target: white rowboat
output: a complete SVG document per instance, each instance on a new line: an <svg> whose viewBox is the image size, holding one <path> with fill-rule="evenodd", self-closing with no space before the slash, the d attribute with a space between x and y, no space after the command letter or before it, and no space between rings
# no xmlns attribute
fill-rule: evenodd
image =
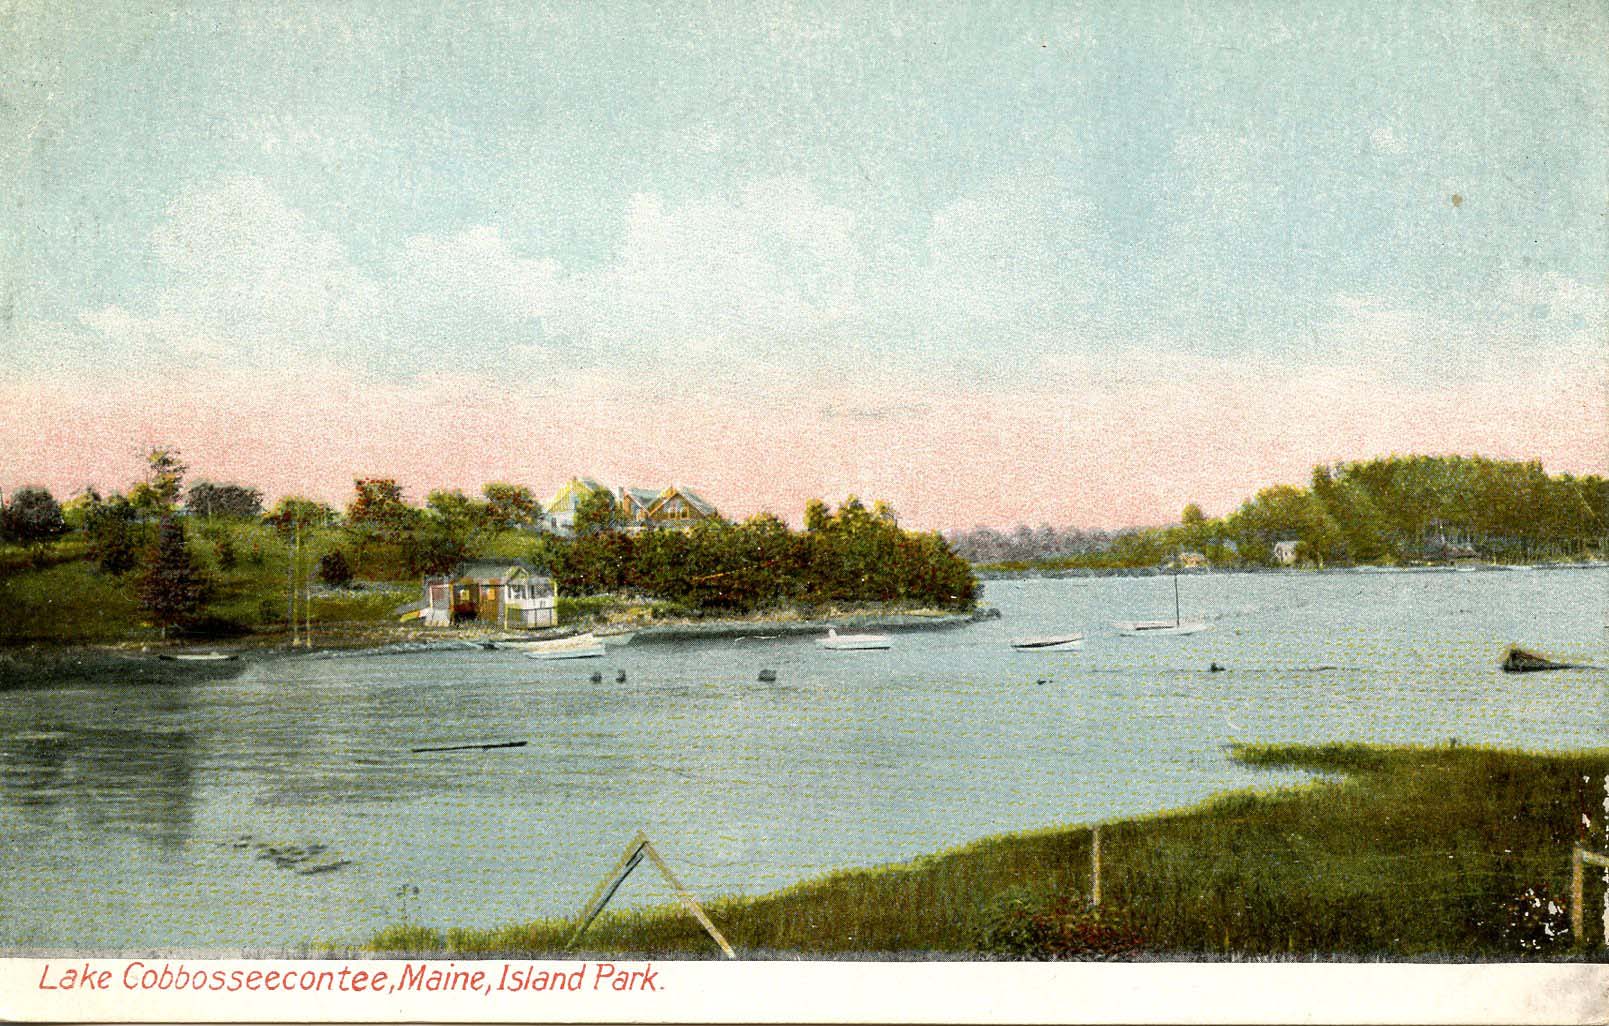
<svg viewBox="0 0 1609 1026"><path fill-rule="evenodd" d="M867 634L859 635L839 635L835 629L830 629L826 638L818 639L817 643L825 649L841 651L848 650L885 650L891 648L891 641L888 636Z"/></svg>
<svg viewBox="0 0 1609 1026"><path fill-rule="evenodd" d="M572 659L602 657L605 653L605 647L593 634L587 633L571 637L537 642L526 642L518 643L528 658L543 660Z"/></svg>
<svg viewBox="0 0 1609 1026"><path fill-rule="evenodd" d="M199 662L232 661L239 658L237 654L214 652L203 653L171 653L158 655L160 659L171 661L194 661Z"/></svg>

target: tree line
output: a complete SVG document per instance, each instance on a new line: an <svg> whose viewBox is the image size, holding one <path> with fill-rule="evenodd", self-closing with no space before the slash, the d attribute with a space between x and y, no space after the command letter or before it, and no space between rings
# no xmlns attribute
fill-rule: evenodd
<svg viewBox="0 0 1609 1026"><path fill-rule="evenodd" d="M448 572L474 557L525 558L554 577L562 594L630 593L678 604L692 610L755 610L791 602L904 602L947 607L970 607L978 589L970 568L940 536L901 530L886 504L868 508L852 496L834 511L818 499L806 508L806 531L794 531L771 513L737 523L712 518L687 529L632 530L609 492L591 492L578 502L573 537L541 532L543 509L528 486L491 482L475 497L456 490L433 490L416 506L394 478L358 478L344 510L304 496L285 496L265 510L261 491L251 486L202 480L185 487L186 466L176 449L151 450L144 477L124 491L104 496L91 487L62 505L44 488L18 488L0 508L0 533L9 541L41 549L59 539L78 537L84 553L105 575L132 575L143 607L164 630L198 621L216 582L190 551L190 531L199 528L213 542L216 570L230 571L241 558L230 524L265 526L290 555L284 612L292 624L311 584L305 551L325 585L342 586L354 580L395 581Z"/></svg>
<svg viewBox="0 0 1609 1026"><path fill-rule="evenodd" d="M540 537L532 553L535 562L553 576L561 594L580 595L634 593L679 604L693 610L752 611L790 603L903 603L954 609L970 608L976 601L979 586L969 566L938 533L919 533L900 528L886 504L867 506L851 495L834 510L817 498L806 505L804 531L795 531L770 512L758 514L738 523L717 519L702 520L687 529L627 532L603 509L604 501L591 497L579 504L574 538Z"/></svg>
<svg viewBox="0 0 1609 1026"><path fill-rule="evenodd" d="M1518 562L1599 556L1609 552L1609 481L1598 475L1547 474L1540 461L1503 461L1474 456L1395 456L1315 466L1306 487L1284 484L1262 489L1225 517L1207 517L1197 503L1187 504L1177 525L1117 532L1109 536L1019 528L1010 535L979 528L950 538L957 551L978 562L1050 562L1065 566L1140 567L1162 565L1194 551L1219 566L1259 566L1275 562L1278 543L1292 542L1297 562L1318 566L1393 564L1473 558Z"/></svg>

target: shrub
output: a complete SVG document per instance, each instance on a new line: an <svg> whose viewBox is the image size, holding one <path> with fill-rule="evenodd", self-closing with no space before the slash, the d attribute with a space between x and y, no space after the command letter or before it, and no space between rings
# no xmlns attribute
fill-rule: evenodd
<svg viewBox="0 0 1609 1026"><path fill-rule="evenodd" d="M229 570L237 566L238 558L234 544L229 535L225 535L218 540L215 548L217 564L220 569Z"/></svg>
<svg viewBox="0 0 1609 1026"><path fill-rule="evenodd" d="M1014 887L997 898L984 915L978 945L984 952L1018 960L1104 960L1130 957L1143 947L1142 936L1121 909L1092 906L1079 895L1050 896Z"/></svg>
<svg viewBox="0 0 1609 1026"><path fill-rule="evenodd" d="M318 564L318 575L322 582L333 587L343 587L350 583L353 578L353 572L344 554L338 549L330 552L321 557Z"/></svg>
<svg viewBox="0 0 1609 1026"><path fill-rule="evenodd" d="M67 526L61 507L47 489L26 487L14 492L9 503L0 510L0 533L10 540L31 544L51 540L65 533Z"/></svg>

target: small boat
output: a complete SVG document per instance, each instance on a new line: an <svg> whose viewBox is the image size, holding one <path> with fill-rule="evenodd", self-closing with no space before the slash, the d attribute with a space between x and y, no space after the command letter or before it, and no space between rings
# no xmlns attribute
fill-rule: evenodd
<svg viewBox="0 0 1609 1026"><path fill-rule="evenodd" d="M824 638L818 639L817 643L825 649L841 651L848 650L885 650L891 648L891 641L888 636L868 634L854 635L839 635L835 629L829 629L828 635Z"/></svg>
<svg viewBox="0 0 1609 1026"><path fill-rule="evenodd" d="M1113 621L1112 625L1120 635L1132 637L1145 636L1182 636L1194 634L1210 629L1206 622L1197 620L1183 621L1180 615L1180 607L1178 575L1174 574L1176 616L1173 621L1160 620L1144 621Z"/></svg>
<svg viewBox="0 0 1609 1026"><path fill-rule="evenodd" d="M500 639L491 643L495 648L503 650L536 651L572 646L602 645L606 642L617 643L614 637L589 632L554 638L522 638Z"/></svg>
<svg viewBox="0 0 1609 1026"><path fill-rule="evenodd" d="M158 655L160 659L170 661L207 662L234 661L239 658L238 654L213 651L204 653L166 653Z"/></svg>
<svg viewBox="0 0 1609 1026"><path fill-rule="evenodd" d="M622 646L630 643L636 634L636 630L626 630L622 631L608 631L596 632L595 636L601 641L613 646Z"/></svg>
<svg viewBox="0 0 1609 1026"><path fill-rule="evenodd" d="M1013 639L1010 643L1012 648L1019 651L1054 651L1078 649L1082 647L1083 636L1080 632L1064 635L1021 638Z"/></svg>
<svg viewBox="0 0 1609 1026"><path fill-rule="evenodd" d="M602 657L605 653L605 646L592 634L588 633L571 637L538 642L520 643L528 658L543 660L572 659Z"/></svg>
<svg viewBox="0 0 1609 1026"><path fill-rule="evenodd" d="M1210 625L1202 621L1176 621L1113 621L1112 625L1120 635L1132 637L1141 636L1183 636L1210 630Z"/></svg>

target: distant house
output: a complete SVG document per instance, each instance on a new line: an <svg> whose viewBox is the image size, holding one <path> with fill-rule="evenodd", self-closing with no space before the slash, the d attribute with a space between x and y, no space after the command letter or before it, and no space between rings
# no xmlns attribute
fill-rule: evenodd
<svg viewBox="0 0 1609 1026"><path fill-rule="evenodd" d="M626 487L612 489L593 478L577 477L563 485L544 508L544 527L557 533L570 534L574 532L577 506L589 495L600 492L609 496L628 532L651 528L669 528L688 527L701 520L718 519L719 514L714 505L689 488L675 484L661 489Z"/></svg>
<svg viewBox="0 0 1609 1026"><path fill-rule="evenodd" d="M686 527L702 520L718 519L719 513L713 505L690 489L677 485L671 485L661 491L648 507L646 520L649 525L660 527Z"/></svg>
<svg viewBox="0 0 1609 1026"><path fill-rule="evenodd" d="M629 526L644 525L650 520L650 511L661 494L661 490L621 487L618 491L617 503L623 518Z"/></svg>
<svg viewBox="0 0 1609 1026"><path fill-rule="evenodd" d="M1174 561L1174 566L1181 569L1198 569L1210 567L1210 561L1203 553L1191 551L1180 553Z"/></svg>
<svg viewBox="0 0 1609 1026"><path fill-rule="evenodd" d="M1273 550L1273 556L1276 563L1285 566L1294 565L1297 561L1298 548L1300 543L1296 540L1282 540L1275 543Z"/></svg>
<svg viewBox="0 0 1609 1026"><path fill-rule="evenodd" d="M521 560L478 560L464 563L452 574L425 577L423 603L404 615L404 619L419 618L428 626L443 627L470 621L507 627L533 628L554 626L556 622L556 594L553 581Z"/></svg>
<svg viewBox="0 0 1609 1026"><path fill-rule="evenodd" d="M611 489L591 477L574 477L559 488L558 492L543 506L543 524L550 530L566 534L574 531L576 509L579 503L590 494L598 492L611 496Z"/></svg>

